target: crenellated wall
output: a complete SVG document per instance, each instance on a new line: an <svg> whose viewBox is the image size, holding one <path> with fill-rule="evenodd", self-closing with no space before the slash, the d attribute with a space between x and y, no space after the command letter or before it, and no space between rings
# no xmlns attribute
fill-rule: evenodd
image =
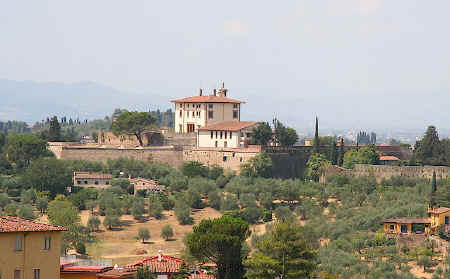
<svg viewBox="0 0 450 279"><path fill-rule="evenodd" d="M132 158L137 160L161 162L167 163L173 167L177 168L183 164L183 153L182 148L171 146L136 148L128 148L108 146L88 145L66 145L62 143L49 143L49 149L55 154L56 158L63 160L77 160L100 161L105 161L109 159L128 158Z"/></svg>

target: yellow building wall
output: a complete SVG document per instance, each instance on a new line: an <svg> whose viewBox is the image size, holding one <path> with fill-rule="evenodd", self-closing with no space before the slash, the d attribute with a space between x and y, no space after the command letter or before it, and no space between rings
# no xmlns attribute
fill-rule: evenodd
<svg viewBox="0 0 450 279"><path fill-rule="evenodd" d="M1 246L0 253L0 271L3 279L14 279L14 270L21 270L21 279L34 279L34 269L40 269L40 277L43 279L60 279L60 263L61 241L61 232L30 232L26 233L20 232L15 232L13 233L0 233L0 242ZM22 251L14 251L15 236L21 235L23 239L22 244ZM44 250L44 236L51 236L51 250Z"/></svg>
<svg viewBox="0 0 450 279"><path fill-rule="evenodd" d="M445 212L440 214L437 214L431 213L430 222L431 220L431 226L433 227L437 227L445 224L445 218L446 216L450 218L450 211Z"/></svg>

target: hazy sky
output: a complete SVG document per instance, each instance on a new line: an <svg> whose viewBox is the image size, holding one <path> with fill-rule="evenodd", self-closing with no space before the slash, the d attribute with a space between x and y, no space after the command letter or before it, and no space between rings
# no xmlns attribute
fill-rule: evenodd
<svg viewBox="0 0 450 279"><path fill-rule="evenodd" d="M446 0L383 0L237 1L204 1L66 0L40 1L0 0L0 79L66 82L94 81L128 92L139 92L177 97L196 94L198 87L212 88L223 79L235 98L270 102L263 110L269 109L271 100L283 100L283 104L274 102L273 112L278 105L290 105L282 111L295 111L290 114L283 112L287 121L295 122L297 117L312 122L313 114L318 114L331 124L337 119L347 120L346 125L377 126L398 124L414 127L436 124L449 129L450 83L450 39L448 30L450 26L450 1Z"/></svg>

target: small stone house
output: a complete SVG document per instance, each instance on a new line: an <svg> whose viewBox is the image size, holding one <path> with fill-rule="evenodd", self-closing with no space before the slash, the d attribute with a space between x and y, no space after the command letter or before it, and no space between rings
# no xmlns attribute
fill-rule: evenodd
<svg viewBox="0 0 450 279"><path fill-rule="evenodd" d="M105 188L110 187L113 176L110 174L101 173L81 172L74 172L73 175L73 185L77 187L86 187Z"/></svg>
<svg viewBox="0 0 450 279"><path fill-rule="evenodd" d="M130 185L132 185L134 189L134 196L140 190L144 190L154 192L161 192L165 191L165 186L159 184L153 180L149 179L141 178L131 178L130 181Z"/></svg>

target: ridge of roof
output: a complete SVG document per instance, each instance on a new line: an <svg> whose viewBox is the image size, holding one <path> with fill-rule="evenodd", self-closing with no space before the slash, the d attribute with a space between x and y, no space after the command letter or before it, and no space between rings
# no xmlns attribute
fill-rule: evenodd
<svg viewBox="0 0 450 279"><path fill-rule="evenodd" d="M198 128L199 131L228 131L238 131L245 128L255 125L256 125L260 122L248 121L221 121L223 122L219 122L202 127Z"/></svg>
<svg viewBox="0 0 450 279"><path fill-rule="evenodd" d="M176 103L245 103L245 101L242 101L221 96L191 96L193 97L188 97L180 99L175 100L171 100L171 102Z"/></svg>
<svg viewBox="0 0 450 279"><path fill-rule="evenodd" d="M45 224L16 217L6 216L0 216L0 233L5 232L34 232L57 231L64 231L68 230L65 227Z"/></svg>

